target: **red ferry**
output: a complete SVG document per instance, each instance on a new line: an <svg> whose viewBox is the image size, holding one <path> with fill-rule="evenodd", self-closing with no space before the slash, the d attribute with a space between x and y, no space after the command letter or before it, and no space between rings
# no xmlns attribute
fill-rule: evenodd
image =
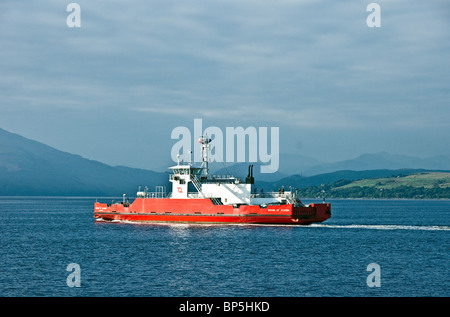
<svg viewBox="0 0 450 317"><path fill-rule="evenodd" d="M179 159L177 165L169 168L173 171L169 179L172 184L172 192L167 194L164 186L156 186L156 192L137 191L137 198L130 204L124 195L122 202L110 204L95 202L94 218L101 220L113 221L191 223L261 224L290 224L305 225L324 221L331 217L331 203L322 203L305 205L297 196L296 192L280 190L278 192L258 193L252 192L254 184L253 165L249 165L249 173L244 181L233 176L210 176L208 168L208 154L210 138L202 137L199 141L202 145L202 167L195 167L190 164L180 164ZM188 191L189 187L196 188L194 192Z"/></svg>

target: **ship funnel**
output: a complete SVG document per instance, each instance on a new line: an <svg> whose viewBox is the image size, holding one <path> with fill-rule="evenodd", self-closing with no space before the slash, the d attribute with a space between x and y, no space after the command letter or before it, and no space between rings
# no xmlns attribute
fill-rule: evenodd
<svg viewBox="0 0 450 317"><path fill-rule="evenodd" d="M249 171L248 175L246 179L246 183L249 184L254 184L253 171L253 165L249 165Z"/></svg>

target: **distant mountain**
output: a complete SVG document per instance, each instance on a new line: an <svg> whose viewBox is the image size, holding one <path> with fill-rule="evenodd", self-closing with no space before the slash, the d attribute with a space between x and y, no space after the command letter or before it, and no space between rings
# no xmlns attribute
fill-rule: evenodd
<svg viewBox="0 0 450 317"><path fill-rule="evenodd" d="M253 175L255 179L264 180L264 181L273 182L288 176L289 175L278 172L272 173L261 173L260 170L261 165L266 165L259 163L238 163L231 165L227 166L224 163L221 168L217 169L210 168L211 174L214 175L232 175L245 180L249 172L249 165L253 165ZM214 164L219 165L219 162Z"/></svg>
<svg viewBox="0 0 450 317"><path fill-rule="evenodd" d="M401 169L395 170L379 169L377 170L371 170L359 171L345 170L311 176L307 177L307 176L294 175L286 177L274 182L271 182L255 179L255 186L258 188L264 188L265 191L276 191L283 186L286 190L290 187L295 188L304 188L312 186L317 186L324 185L338 181L343 180L353 181L365 179L402 176L405 176L417 173L429 171L422 169Z"/></svg>
<svg viewBox="0 0 450 317"><path fill-rule="evenodd" d="M350 170L357 171L383 169L393 170L402 169L419 169L442 170L450 170L450 157L442 155L422 159L417 157L402 155L396 155L385 152L379 152L381 153L369 154L363 154L354 159L347 160L331 163L319 164L306 169L303 172L304 175L315 175L343 170Z"/></svg>
<svg viewBox="0 0 450 317"><path fill-rule="evenodd" d="M280 153L280 157L279 172L286 175L301 174L305 174L305 172L314 167L319 166L325 164L316 158L304 155L284 153Z"/></svg>
<svg viewBox="0 0 450 317"><path fill-rule="evenodd" d="M139 186L148 186L150 191L154 191L154 185L168 184L168 173L159 173L151 171L120 166L114 167L76 155L60 151L46 145L0 129L0 196L16 196L20 195L29 196L35 195L76 196L120 196L125 193L130 196L135 196Z"/></svg>
<svg viewBox="0 0 450 317"><path fill-rule="evenodd" d="M0 129L0 196L50 196L120 196L124 193L131 197L135 196L138 188L148 186L149 191L155 191L155 186L162 185L166 186L167 191L171 191L168 173L119 166L115 167L55 149L46 145ZM391 154L384 152L375 154L364 154L354 159L333 163L322 163L315 159L307 156L289 155L280 155L280 170L275 173L260 173L260 163L254 163L253 175L255 179L255 187L267 190L276 190L282 186L287 187L302 188L335 182L341 180L355 180L380 177L389 177L399 175L408 175L423 171L450 170L450 159L445 156L437 156L425 159ZM225 164L214 164L215 170L211 169L211 174L225 175L232 174L244 180L248 173L248 163ZM110 155L115 155L113 150Z"/></svg>
<svg viewBox="0 0 450 317"><path fill-rule="evenodd" d="M294 174L301 174L305 171L315 166L318 166L323 163L315 158L303 155L290 154L286 153L281 153L279 156L279 168L277 172L271 173L260 173L260 167L269 164L256 162L254 163L245 162L247 163L217 163L211 164L210 168L213 174L222 175L230 174L244 179L248 173L248 167L250 164L254 165L254 178L265 181L275 181Z"/></svg>
<svg viewBox="0 0 450 317"><path fill-rule="evenodd" d="M280 154L280 159L279 170L275 173L259 173L260 169L261 163L240 163L224 165L213 173L218 174L230 174L242 177L246 177L249 164L254 164L254 175L255 179L266 182L275 182L290 176L299 178L325 174L328 175L323 177L331 177L330 173L337 173L333 175L339 175L343 173L350 177L351 171L363 171L368 174L366 171L373 170L395 171L400 169L419 170L450 170L450 158L444 155L431 157L423 159L415 157L402 155L396 155L385 152L371 154L363 154L354 159L345 160L332 163L324 163L314 158L302 155L286 154ZM390 175L374 175L381 177ZM215 166L219 165L216 162Z"/></svg>

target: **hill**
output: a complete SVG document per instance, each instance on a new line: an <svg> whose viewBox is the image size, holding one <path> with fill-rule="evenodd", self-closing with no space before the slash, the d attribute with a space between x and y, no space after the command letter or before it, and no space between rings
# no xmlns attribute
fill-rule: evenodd
<svg viewBox="0 0 450 317"><path fill-rule="evenodd" d="M0 129L0 196L120 196L124 194L134 197L138 188L147 186L153 192L156 185L165 185L170 190L168 173L164 173L141 169L109 165L55 149L39 142ZM259 173L258 163L254 163L255 185L259 191L262 187L266 191L276 191L282 186L300 189L302 197L316 197L324 194L328 197L422 197L449 198L446 173L440 173L436 170L416 169L396 169L342 170L310 176L294 175L289 176L283 173L263 174ZM248 164L244 163L221 168L212 174L233 174L244 179L248 172ZM304 156L299 162L299 166L306 163L315 164L314 160ZM110 149L112 155L121 149ZM434 161L438 166L442 163L439 158ZM373 159L377 156L368 155L369 159Z"/></svg>
<svg viewBox="0 0 450 317"><path fill-rule="evenodd" d="M400 175L403 176L426 171L422 169L404 169L394 170L381 169L377 170L367 170L361 171L345 170L311 176L294 175L286 177L274 182L262 181L255 177L255 184L259 187L264 188L264 190L276 190L282 186L296 188L304 188L314 186L319 186L343 180L351 181L387 177L395 177Z"/></svg>
<svg viewBox="0 0 450 317"><path fill-rule="evenodd" d="M404 169L411 170L450 170L450 158L444 155L422 158L404 155L396 155L384 152L369 154L363 154L353 159L328 163L321 162L311 157L295 154L280 153L280 162L278 171L275 173L260 173L260 163L254 163L255 178L262 181L273 182L294 175L298 175L310 177L318 175L325 175L336 172L341 173L342 171L365 172L369 170L400 170ZM211 167L215 167L219 169L211 172L217 174L225 174L242 175L247 174L248 163L223 163L221 164L212 164Z"/></svg>
<svg viewBox="0 0 450 317"><path fill-rule="evenodd" d="M403 169L414 169L437 170L450 170L450 157L442 155L425 158L420 158L404 155L397 155L384 152L369 154L363 154L353 159L329 163L320 163L306 168L302 170L302 173L309 176L333 172L343 170L349 170L358 171L384 169L392 170Z"/></svg>
<svg viewBox="0 0 450 317"><path fill-rule="evenodd" d="M300 190L300 195L307 197L349 198L428 198L432 199L437 198L450 198L450 172L444 172L423 172L406 175L398 175L394 177L389 177L365 179L353 181L347 180L341 180L325 185L313 186L305 187Z"/></svg>
<svg viewBox="0 0 450 317"><path fill-rule="evenodd" d="M0 129L0 196L31 196L35 195L52 196L120 196L124 193L130 196L134 196L139 186L148 186L152 192L155 185L168 183L168 174L120 166L114 167L76 155L60 151L46 145ZM112 149L112 154L118 149Z"/></svg>
<svg viewBox="0 0 450 317"><path fill-rule="evenodd" d="M337 190L355 187L372 187L381 190L393 189L398 188L404 186L409 186L417 188L446 188L450 187L450 173L446 172L424 172L400 177L401 176L386 178L381 178L367 179L356 181L336 188L333 190Z"/></svg>

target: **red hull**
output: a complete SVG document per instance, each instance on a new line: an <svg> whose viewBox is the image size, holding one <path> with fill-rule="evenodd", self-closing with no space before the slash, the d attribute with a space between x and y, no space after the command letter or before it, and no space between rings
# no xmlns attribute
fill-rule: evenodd
<svg viewBox="0 0 450 317"><path fill-rule="evenodd" d="M312 204L307 207L296 207L292 204L278 205L270 205L263 209L258 205L242 205L237 208L230 205L214 205L210 199L181 199L159 198L137 198L131 205L117 204L108 205L104 203L95 203L94 217L98 219L109 220L117 220L139 222L167 222L190 223L230 223L253 224L295 224L304 225L324 221L331 217L331 207L329 203L323 204Z"/></svg>

